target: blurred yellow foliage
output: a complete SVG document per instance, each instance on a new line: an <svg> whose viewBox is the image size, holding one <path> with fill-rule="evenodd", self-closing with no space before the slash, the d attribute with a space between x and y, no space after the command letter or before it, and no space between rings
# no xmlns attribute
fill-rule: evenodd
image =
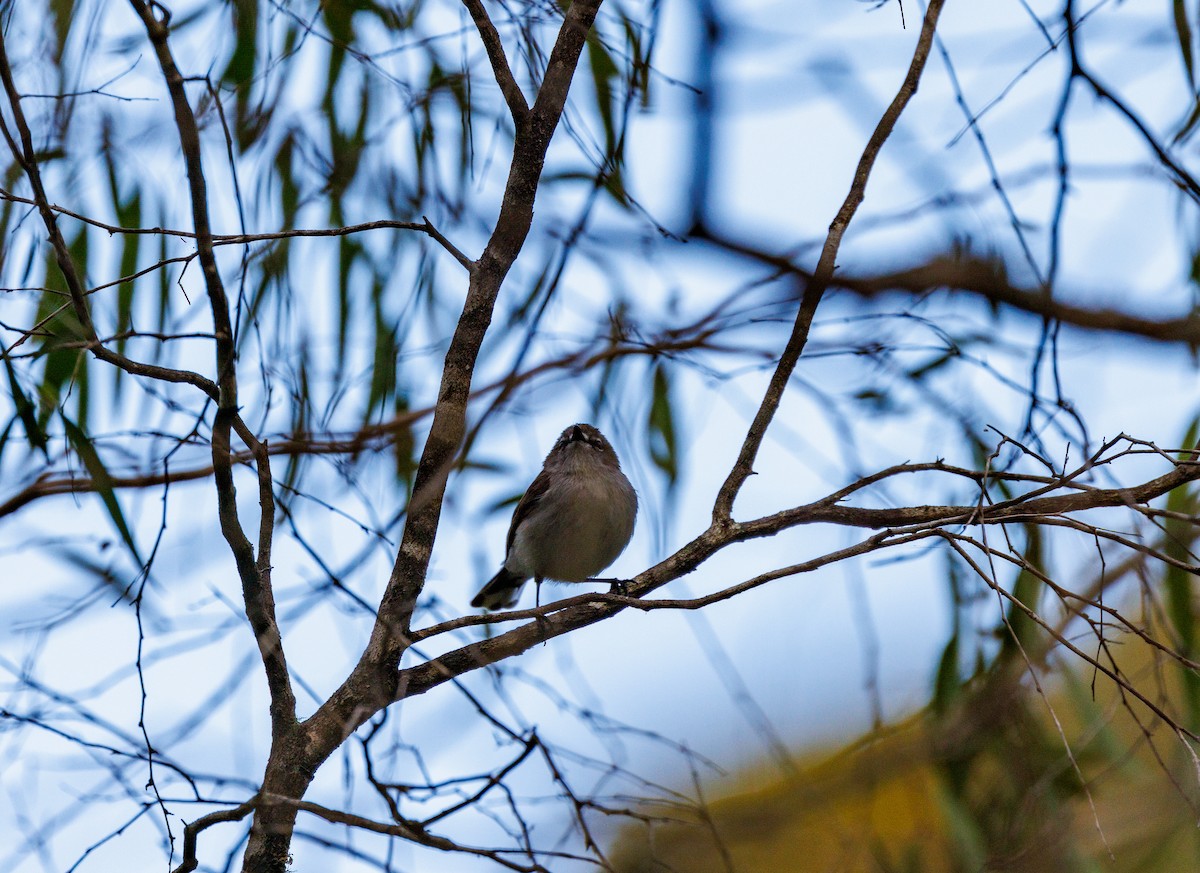
<svg viewBox="0 0 1200 873"><path fill-rule="evenodd" d="M1178 734L1100 673L1091 691L1092 676L1060 670L1041 674L1054 690L1043 698L1019 668L970 679L953 706L924 712L832 754L811 754L800 761L798 777L779 778L776 771L743 774L732 791L707 804L706 813L663 808L645 810L675 821L624 830L611 854L619 873L729 873L779 873L821 871L844 873L957 873L961 871L1018 871L1022 873L1181 873L1200 870L1200 833L1197 829L1197 773L1200 766ZM1138 688L1156 693L1155 706L1178 713L1179 664L1133 646L1121 651L1123 675Z"/></svg>

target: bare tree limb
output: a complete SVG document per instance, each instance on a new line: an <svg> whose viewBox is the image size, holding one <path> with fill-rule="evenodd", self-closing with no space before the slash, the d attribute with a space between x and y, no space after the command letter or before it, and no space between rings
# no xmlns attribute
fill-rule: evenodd
<svg viewBox="0 0 1200 873"><path fill-rule="evenodd" d="M870 275L857 275L838 272L830 280L829 285L865 298L873 298L895 292L920 295L939 290L977 296L985 301L1061 322L1083 330L1123 334L1166 343L1182 343L1191 348L1200 348L1200 314L1194 312L1173 318L1159 319L1110 308L1085 306L1068 302L1060 294L1051 296L1036 288L1021 287L1012 283L1002 261L956 255L937 256L921 264L900 270ZM813 281L813 273L796 263L790 256L769 251L727 236L720 236L706 230L700 239L720 249L767 265L807 283ZM1105 296L1122 296L1118 289Z"/></svg>
<svg viewBox="0 0 1200 873"><path fill-rule="evenodd" d="M758 450L782 398L783 393L807 341L813 317L825 291L831 282L841 241L863 198L875 161L903 111L916 91L928 57L944 0L930 0L910 66L901 87L876 126L860 158L849 193L832 222L813 277L806 285L792 333L769 383L757 413L749 428L734 466L718 492L712 515L714 525L728 525L731 521L734 501L747 478L751 475Z"/></svg>
<svg viewBox="0 0 1200 873"><path fill-rule="evenodd" d="M216 261L208 212L207 189L203 168L199 130L185 90L185 81L175 62L168 42L170 13L157 1L130 0L151 41L169 93L186 168L198 251L214 325L217 380L220 390L212 432L212 459L221 530L235 558L242 587L246 614L256 638L269 686L273 755L296 729L296 704L275 612L274 597L269 577L271 532L274 521L274 503L268 455L239 417L237 391L236 348L228 301ZM236 491L232 471L230 436L234 427L254 453L260 485L260 541L257 556L238 519ZM265 791L275 790L269 770L263 785ZM252 829L261 832L264 826L257 814Z"/></svg>
<svg viewBox="0 0 1200 873"><path fill-rule="evenodd" d="M1055 361L1058 323L1200 349L1200 315L1157 318L1113 308L1090 288L1066 289L1053 280L1070 180L1081 180L1065 147L1072 85L1090 85L1115 109L1105 117L1151 143L1144 170L1158 186L1177 184L1200 204L1194 181L1141 119L1081 66L1072 0L1063 0L1066 33L1053 39L1039 20L1049 45L1070 41L1064 93L1052 128L1058 146L1058 196L1049 209L1050 280L1031 290L996 261L957 254L957 248L897 270L890 264L872 273L849 272L836 265L851 223L861 233L864 222L904 231L915 216L945 221L950 234L977 193L923 197L921 205L872 219L860 215L867 185L879 185L877 164L923 75L945 0L932 0L903 83L862 147L850 187L821 243L815 266L797 249L772 253L769 243L720 238L706 222L721 81L716 76L737 35L733 24L707 7L698 14L702 120L689 137L700 154L692 175L694 238L713 245L741 274L716 304L687 299L679 309L625 291L620 271L629 265L604 259L642 245L653 282L669 287L652 217L620 160L638 98L656 78L689 89L654 64L654 44L664 31L654 2L642 22L622 8L589 40L602 0L571 0L516 17L497 0L460 0L474 23L445 34L440 16L422 33L416 10L381 9L368 28L317 2L309 16L275 3L272 13L242 3L236 10L197 13L210 24L233 12L237 46L220 82L187 74L165 0L132 0L165 79L189 186L192 229L122 227L177 204L126 160L130 143L161 164L161 137L139 136L121 116L79 112L75 95L103 94L103 88L45 96L57 102L32 104L12 80L47 57L39 48L17 57L18 36L0 45L0 131L34 189L0 193L0 220L12 235L4 290L31 327L0 321L14 416L0 423L10 490L0 499L0 519L45 497L98 490L108 502L115 490L162 486L160 531L143 576L128 589L123 566L90 529L63 531L36 518L38 536L0 548L21 558L40 549L95 586L83 598L34 604L31 625L53 632L118 591L137 618L137 657L81 690L46 691L27 675L38 666L38 642L24 663L0 662L41 703L29 715L0 710L20 730L44 735L101 775L94 785L73 785L64 812L20 823L15 862L42 851L55 831L98 800L141 807L82 853L76 868L152 808L140 788L141 770L165 749L207 728L206 715L244 687L256 656L262 663L271 694L271 744L262 779L204 774L170 761L150 772L172 863L178 860L168 803L219 809L186 825L179 873L213 865L198 853L201 830L245 819L244 873L284 873L294 840L308 839L383 869L402 841L418 852L463 852L507 869L544 873L557 862L611 868L599 816L621 816L650 830L669 819L647 813L624 789L657 793L675 808L686 797L626 769L625 741L662 743L692 763L699 760L684 744L608 718L567 647L555 648L568 685L543 678L514 658L546 641L623 614L627 631L661 610L698 610L764 586L804 587L804 576L863 564L944 558L956 619L933 699L939 739L987 738L1008 727L1036 725L1026 706L1029 680L1077 658L1108 680L1181 796L1189 793L1155 749L1150 729L1165 720L1189 750L1200 729L1200 645L1191 610L1199 561L1200 450L1172 450L1122 435L1072 461L1078 444L1093 446L1046 360ZM585 381L599 409L614 399L618 441L647 437L652 460L671 483L687 467L679 425L680 378L695 375L723 385L736 404L740 379L760 371L768 384L752 401L742 441L694 538L611 593L586 593L530 609L462 616L453 597L428 580L444 503L451 508L460 469L491 469L473 442L494 412L539 378L573 389ZM219 526L237 564L243 604L229 600L225 580L181 623L150 577L167 525L182 516L196 522L172 483L213 479ZM845 474L821 465L822 482L811 496L785 495L777 504L746 514L763 440L787 426L781 408L790 384L811 393L834 429ZM284 659L279 618L288 627L352 602L354 619L375 622L345 680L325 701ZM154 717L143 668L237 644L249 618L258 649L232 662L226 679L176 718L147 732ZM863 408L939 424L941 415L961 426L962 441L946 440L976 453L983 470L931 460L879 467L861 452L878 429L854 413ZM430 755L410 716L437 700L407 700L444 684L498 746L479 767ZM976 350L1024 356L1028 349L972 317L967 328L939 323L925 299L961 295L1047 320L1026 384ZM993 444L942 374L977 368L1045 416L1049 429ZM555 215L538 230L550 245L509 336L495 337L492 325L519 259L530 255L535 204L546 209L546 185L567 192L555 209L575 200L576 179L590 185L576 223ZM803 538L814 550L728 577L707 573L697 596L671 597L671 582L739 543L822 524ZM598 327L590 340L550 335L560 286L580 257L613 285L608 324L595 312ZM203 101L215 99L241 234L214 234L219 188L204 178ZM56 10L41 3L10 9L10 34L41 27L63 56L50 59L60 82L90 80L87 52L67 51ZM326 244L289 246L281 240L339 237L338 286L300 300L288 278ZM88 475L76 475L79 452L41 422L75 391L82 414L93 386ZM577 752L537 736L544 709L523 708L517 685L566 718L578 719L604 750ZM77 702L141 684L140 737L115 731ZM50 203L40 172L51 187L103 163L111 191L78 191L117 225ZM348 790L343 812L305 799L321 768L337 767L347 780L363 776L350 747L362 746L366 780L376 791L365 799ZM247 233L247 214L282 215L287 228L326 205L333 225L366 203L365 214L421 215L323 229ZM848 320L835 341L813 348L815 313L832 290L870 299L889 295ZM415 263L385 242L415 242L403 234L351 237L374 229L427 235L467 272L459 295L444 295L438 254L426 251ZM316 55L331 58L319 109L296 116L278 98ZM310 584L289 585L278 618L272 589L272 544L285 533L304 554L289 564ZM423 216L439 211L492 232L476 261ZM801 378L802 361L858 359L871 385L857 394L842 379ZM565 114L584 48L596 48L595 112ZM499 848L465 845L430 831L481 816L501 833ZM203 307L179 310L169 285L196 261L202 268L212 330ZM489 113L487 138L478 113L480 44L508 109ZM46 248L38 234L44 224L67 290L36 286ZM572 136L576 160L542 179L552 137ZM254 468L259 516L240 517L235 478ZM195 372L146 367L120 353L187 365L211 344L216 362ZM700 807L691 819L708 825L728 867L736 848L719 835L693 766ZM354 473L384 471L371 453L395 446L396 472L382 490ZM544 801L566 811L561 835L547 834L528 813ZM393 76L389 62L424 52L429 82ZM587 230L593 208L608 195L630 216ZM646 397L626 389L648 374L655 378L649 419L629 415ZM112 406L127 371L137 379L139 408ZM1076 735L1059 734L1086 792L1104 759L1080 768L1069 748ZM328 539L326 518L357 523L365 535ZM956 646L980 639L984 669L972 672ZM219 246L239 246L242 270L217 271ZM506 349L520 349L490 386L471 388L480 366L494 377ZM484 215L498 171L508 171L498 216ZM1153 662L1141 677L1127 671L1118 644ZM293 682L315 700L316 712L298 722ZM803 464L825 447L797 448L807 433L780 446ZM246 802L217 800L199 786L237 786ZM324 826L304 832L305 816L314 816L344 831L340 846ZM243 174L260 170L255 198L243 200ZM380 551L391 552L390 576L372 580ZM1045 780L1063 775L1032 761L1023 774ZM121 263L112 280L89 277L97 264ZM700 305L706 312L678 328L679 311ZM363 842L388 843L387 859L371 857ZM238 100L235 126L220 101L227 92ZM993 628L980 627L976 604L990 605ZM412 129L415 166L396 134ZM996 652L986 643L990 630L1011 635ZM666 511L655 542L674 540ZM153 494L136 494L141 527ZM1027 171L1020 184L1046 183L1046 171ZM1180 139L1196 129L1199 108L1182 124ZM327 312L306 303L336 304L335 336ZM83 243L104 248L101 258L77 254ZM1142 594L1142 615L1120 596ZM496 151L513 138L507 169ZM404 278L415 268L418 287L410 296ZM975 127L965 90L953 89ZM135 321L158 319L155 331L137 330ZM162 280L158 300L142 277ZM238 406L253 394L255 417ZM193 383L206 394L161 383ZM359 591L383 589L377 604ZM387 811L374 816L368 805L381 800ZM389 87L378 89L371 77L382 76Z"/></svg>
<svg viewBox="0 0 1200 873"><path fill-rule="evenodd" d="M86 299L85 284L81 277L59 228L43 184L30 129L21 106L21 96L14 82L4 39L0 36L0 76L19 136L20 143L13 137L7 125L0 118L0 129L14 157L26 175L34 192L33 201L47 230L56 261L70 294L70 304L83 329L88 349L97 359L113 365L133 375L170 382L192 384L215 399L218 387L210 380L192 371L173 369L134 361L107 348L99 340Z"/></svg>
<svg viewBox="0 0 1200 873"><path fill-rule="evenodd" d="M1141 118L1101 82L1083 63L1078 40L1078 21L1074 9L1074 0L1066 0L1063 15L1067 40L1068 56L1071 67L1070 79L1080 78L1088 84L1098 98L1111 104L1119 114L1123 116L1138 133L1153 152L1161 165L1169 170L1174 177L1179 188L1187 193L1195 202L1200 202L1200 183L1182 165L1175 161Z"/></svg>
<svg viewBox="0 0 1200 873"><path fill-rule="evenodd" d="M538 377L557 372L584 373L601 364L632 356L654 357L698 349L727 350L709 345L710 330L702 328L696 335L688 329L671 331L675 336L653 337L643 343L611 345L598 349L591 348L539 364L513 376L505 377L471 392L470 399L526 384ZM269 456L293 457L327 455L353 455L390 445L399 435L408 433L413 426L431 415L433 406L402 413L384 422L368 425L349 433L324 432L280 434L262 442ZM90 478L82 475L56 475L46 473L0 503L0 518L14 513L42 498L95 491L98 485ZM169 483L201 480L213 475L212 463L200 466L164 471L149 471L112 476L106 486L118 489L141 489ZM231 464L247 463L256 459L255 450L232 450Z"/></svg>
<svg viewBox="0 0 1200 873"><path fill-rule="evenodd" d="M416 472L402 539L369 642L350 676L301 728L301 735L273 745L263 784L264 793L300 799L321 763L365 720L394 699L398 662L408 643L406 637L415 603L422 589L438 525L447 476L465 433L466 406L477 356L489 326L500 288L522 247L532 223L534 201L549 144L561 116L578 61L601 0L576 0L566 11L535 104L517 127L508 181L494 233L472 271L466 299L446 355L432 424ZM249 871L282 871L286 865L296 809L274 806L257 814L242 865ZM131 0L142 14L165 71L174 68L167 65L166 28L140 0ZM182 79L174 86L182 94ZM176 96L177 116L182 112Z"/></svg>
<svg viewBox="0 0 1200 873"><path fill-rule="evenodd" d="M872 275L858 275L835 272L828 285L868 298L894 292L921 294L936 290L973 294L992 302L1087 330L1118 333L1164 342L1180 342L1191 348L1200 347L1200 315L1192 313L1174 318L1158 319L1116 309L1087 307L1067 302L1059 296L1048 296L1035 288L1025 288L1012 284L1002 261L945 254L910 268ZM342 237L382 229L413 230L428 234L469 271L475 263L427 221L410 222L385 219L331 228L304 228L245 234L213 234L214 246L239 245L296 238ZM814 274L786 255L774 253L714 232L707 228L695 238L725 250L763 263L810 283ZM113 234L133 234L195 238L195 232L174 228L128 228L109 224L51 203L50 210ZM86 290L85 295L140 277L164 265L191 258L173 258ZM0 191L0 199L37 206L37 200ZM138 372L130 367L151 367L131 361L123 370ZM167 378L148 371L137 374L158 378ZM1116 288L1108 296L1122 296Z"/></svg>
<svg viewBox="0 0 1200 873"><path fill-rule="evenodd" d="M532 222L533 205L547 149L562 112L584 41L600 5L599 0L573 3L566 14L534 106L517 132L508 183L494 233L472 273L467 297L445 359L439 397L427 441L417 469L402 542L363 661L382 683L376 705L386 705L404 642L395 637L394 628L407 628L412 609L423 585L440 514L447 476L465 432L465 414L476 357L491 321L492 312L502 284L523 245ZM336 694L328 701L332 712L345 707Z"/></svg>
<svg viewBox="0 0 1200 873"><path fill-rule="evenodd" d="M541 608L481 617L463 617L417 632L421 638L470 625L529 618L536 620L511 631L459 648L433 661L403 670L397 693L400 698L418 694L459 675L517 654L543 641L602 620L627 607L644 608L635 601L669 581L687 574L728 544L771 535L793 525L823 523L880 529L884 532L841 552L772 572L695 602L699 607L779 577L810 571L833 561L890 544L924 538L948 525L1001 525L1014 522L1053 523L1063 515L1104 507L1139 506L1189 482L1200 480L1200 463L1180 461L1172 472L1130 488L1091 489L1063 495L1032 497L1025 495L992 505L924 506L881 509L840 505L838 495L754 520L712 527L662 562L639 575L628 587L630 596L584 595ZM648 608L688 608L689 601L651 601ZM1200 574L1200 568L1187 566L1187 571Z"/></svg>
<svg viewBox="0 0 1200 873"><path fill-rule="evenodd" d="M1064 301L1061 295L1050 296L1038 290L1013 286L1000 263L984 259L939 257L919 266L897 272L868 277L838 276L833 283L860 296L870 297L893 291L918 294L941 288L954 292L975 294L991 302L1091 331L1119 333L1168 343L1182 343L1193 349L1200 347L1200 313L1194 312L1173 319L1155 319L1114 309L1086 307Z"/></svg>
<svg viewBox="0 0 1200 873"><path fill-rule="evenodd" d="M268 232L237 234L210 234L213 246L247 244L297 238L343 237L379 229L410 230L425 233L437 242L465 268L470 270L474 263L431 224L426 217L422 222L415 222L386 219L328 228L304 229L286 229ZM66 216L114 235L121 234L174 237L184 239L197 239L195 231L160 227L148 228L113 225L60 206L50 204L48 209L57 214ZM22 197L0 189L0 200L37 206L36 200Z"/></svg>
<svg viewBox="0 0 1200 873"><path fill-rule="evenodd" d="M461 0L473 19L483 43L497 83L506 102L514 122L518 127L522 125L529 111L525 98L511 71L501 38L483 5L482 0Z"/></svg>
<svg viewBox="0 0 1200 873"><path fill-rule="evenodd" d="M415 843L444 851L484 857L505 868L523 873L543 873L547 869L538 864L530 865L518 864L504 857L503 853L493 850L464 845L443 837L430 833L415 822L395 823L381 822L351 813L333 809L311 802L273 794L263 794L258 800L258 806L281 805L314 815L326 821L376 833L400 837Z"/></svg>
<svg viewBox="0 0 1200 873"><path fill-rule="evenodd" d="M198 868L197 844L199 833L217 824L240 821L253 812L258 803L258 795L255 796L234 808L216 811L203 816L187 824L184 829L183 856L180 864L174 868L173 873L190 873Z"/></svg>

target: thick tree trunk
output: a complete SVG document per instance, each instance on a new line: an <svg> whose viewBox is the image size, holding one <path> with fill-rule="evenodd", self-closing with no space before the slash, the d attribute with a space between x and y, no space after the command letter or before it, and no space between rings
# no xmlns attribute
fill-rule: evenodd
<svg viewBox="0 0 1200 873"><path fill-rule="evenodd" d="M290 849L298 806L287 801L300 801L304 796L319 765L305 760L305 730L298 728L273 743L264 775L259 803L253 814L252 825L242 867L243 873L287 873L291 860Z"/></svg>

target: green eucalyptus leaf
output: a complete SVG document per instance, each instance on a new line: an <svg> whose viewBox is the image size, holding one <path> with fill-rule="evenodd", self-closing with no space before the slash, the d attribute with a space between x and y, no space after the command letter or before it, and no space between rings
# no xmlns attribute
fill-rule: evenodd
<svg viewBox="0 0 1200 873"><path fill-rule="evenodd" d="M1022 556L1024 565L1018 574L1012 590L1012 598L1034 612L1038 612L1045 584L1030 568L1040 569L1045 567L1044 543L1040 528L1033 524L1024 526L1026 541ZM1010 603L1006 609L1007 627L1001 629L1003 644L998 660L1002 662L1021 657L1021 649L1031 657L1036 657L1040 635L1040 627L1017 603Z"/></svg>
<svg viewBox="0 0 1200 873"><path fill-rule="evenodd" d="M67 439L91 477L95 491L100 497L113 524L138 567L145 566L141 557L132 533L127 524L119 501L113 487L113 480L88 434L64 414L60 414Z"/></svg>
<svg viewBox="0 0 1200 873"><path fill-rule="evenodd" d="M372 419L377 411L381 411L395 396L397 384L396 369L400 350L395 326L388 318L383 307L383 284L377 280L373 289L374 305L374 343L370 385L364 419L364 423Z"/></svg>
<svg viewBox="0 0 1200 873"><path fill-rule="evenodd" d="M652 379L652 392L648 423L648 432L651 460L664 474L669 489L674 487L677 481L680 469L676 422L672 401L670 378L664 364L655 364Z"/></svg>
<svg viewBox="0 0 1200 873"><path fill-rule="evenodd" d="M618 162L618 152L617 110L614 84L619 78L620 72L609 51L593 30L588 37L586 42L588 58L596 100L596 108L600 116L605 138L605 153L614 168Z"/></svg>
<svg viewBox="0 0 1200 873"><path fill-rule="evenodd" d="M404 483L406 492L411 492L418 461L418 449L411 422L400 420L411 410L407 395L401 391L397 391L394 406L394 415L398 421L392 433L392 449L395 462L395 469L397 480Z"/></svg>
<svg viewBox="0 0 1200 873"><path fill-rule="evenodd" d="M943 714L949 711L955 702L961 697L962 685L959 668L959 636L956 631L951 637L944 649L937 667L932 704L936 713Z"/></svg>
<svg viewBox="0 0 1200 873"><path fill-rule="evenodd" d="M45 289L40 298L36 318L40 340L39 351L45 360L41 382L38 388L39 424L43 429L62 399L63 391L81 368L86 366L80 346L87 336L70 300L64 279L53 254L49 254L46 261L45 278ZM84 272L87 262L87 233L81 230L67 246L79 271Z"/></svg>
<svg viewBox="0 0 1200 873"><path fill-rule="evenodd" d="M1167 564L1164 570L1167 616L1172 627L1180 655L1194 660L1197 654L1197 634L1195 608L1195 576L1180 567ZM1180 486L1167 494L1166 509L1185 518L1169 517L1164 521L1164 552L1168 557L1186 564L1194 563L1191 546L1195 539L1192 523L1187 518L1195 518L1200 512L1200 500L1194 486ZM1193 670L1181 670L1187 719L1186 726L1191 729L1200 728L1200 677ZM1192 420L1185 434L1183 445L1185 449L1195 449L1200 435L1200 415ZM1191 460L1192 456L1184 452L1180 460Z"/></svg>
<svg viewBox="0 0 1200 873"><path fill-rule="evenodd" d="M232 18L235 37L235 48L220 79L227 84L240 89L247 89L255 76L256 69L258 25L258 0L232 0Z"/></svg>
<svg viewBox="0 0 1200 873"><path fill-rule="evenodd" d="M132 319L135 284L133 280L120 282L117 291L117 333L123 334L132 328ZM122 276L131 276L137 269L141 234L123 234L120 272ZM136 193L118 208L118 218L122 227L137 228L142 226L140 194ZM126 338L122 336L116 342L116 351L123 354L127 344ZM118 378L122 370L115 368Z"/></svg>
<svg viewBox="0 0 1200 873"><path fill-rule="evenodd" d="M1195 129L1200 120L1200 97L1193 101L1192 107L1187 117L1173 137L1173 144L1177 144L1188 138Z"/></svg>
<svg viewBox="0 0 1200 873"><path fill-rule="evenodd" d="M21 386L10 359L6 356L4 360L6 372L9 380L10 392L16 412L16 418L21 421L28 441L31 447L42 452L43 456L48 459L47 440L44 432L37 419L35 405Z"/></svg>
<svg viewBox="0 0 1200 873"><path fill-rule="evenodd" d="M53 51L53 55L56 66L60 64L64 55L71 25L74 18L75 10L74 0L50 0L49 4L54 26L53 31L55 39Z"/></svg>

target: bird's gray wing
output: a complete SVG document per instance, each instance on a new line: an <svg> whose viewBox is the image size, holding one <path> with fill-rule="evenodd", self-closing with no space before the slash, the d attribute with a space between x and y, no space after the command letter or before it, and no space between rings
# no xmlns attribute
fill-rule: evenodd
<svg viewBox="0 0 1200 873"><path fill-rule="evenodd" d="M518 527L535 509L548 492L550 479L544 469L533 481L520 500L513 514L506 540L506 555L511 550Z"/></svg>

